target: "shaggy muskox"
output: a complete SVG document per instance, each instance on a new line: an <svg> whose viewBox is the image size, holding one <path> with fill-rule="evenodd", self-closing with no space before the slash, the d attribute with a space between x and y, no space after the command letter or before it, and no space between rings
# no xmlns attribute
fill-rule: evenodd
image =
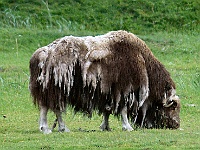
<svg viewBox="0 0 200 150"><path fill-rule="evenodd" d="M48 110L52 110L56 115L57 120L59 127L59 131L63 131L68 132L69 130L65 125L61 114L66 111L67 104L72 106L75 111L81 111L91 116L94 109L98 110L99 114L103 114L104 118L100 128L103 130L110 130L108 119L110 114L121 115L122 121L122 128L129 131L134 130L129 123L127 114L133 119L135 124L155 124L155 119L150 118L148 112L156 113L152 106L156 106L160 111L158 117L162 118L163 122L156 122L162 124L165 122L172 122L171 114L171 110L166 108L171 108L173 100L175 96L175 86L164 66L155 58L144 42L131 33L124 31L113 31L106 34L94 37L90 36L82 37L67 36L56 40L52 43L37 50L32 56L30 62L30 89L34 104L38 105L40 110L40 114L39 129L45 133L51 133L47 123L47 114ZM179 117L179 113L175 114ZM156 118L154 114L152 118Z"/></svg>

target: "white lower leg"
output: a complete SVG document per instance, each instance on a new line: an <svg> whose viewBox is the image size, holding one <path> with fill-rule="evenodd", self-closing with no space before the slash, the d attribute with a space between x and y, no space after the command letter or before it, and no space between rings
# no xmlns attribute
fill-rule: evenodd
<svg viewBox="0 0 200 150"><path fill-rule="evenodd" d="M142 114L142 121L140 127L142 128L144 124L144 121L146 117L146 113L148 108L148 103L146 101L142 107L141 106Z"/></svg>
<svg viewBox="0 0 200 150"><path fill-rule="evenodd" d="M144 120L145 119L145 115L143 113L142 121L140 127L143 128Z"/></svg>
<svg viewBox="0 0 200 150"><path fill-rule="evenodd" d="M56 113L55 111L58 123L58 131L61 132L70 132L70 130L66 127L64 122L62 118L62 112L58 111Z"/></svg>
<svg viewBox="0 0 200 150"><path fill-rule="evenodd" d="M122 127L123 130L132 131L133 129L131 126L128 121L127 114L127 106L126 106L122 109L121 113Z"/></svg>
<svg viewBox="0 0 200 150"><path fill-rule="evenodd" d="M40 108L40 114L39 127L40 131L41 131L46 134L48 134L52 132L48 127L47 120L47 115L48 109L46 107L42 106Z"/></svg>
<svg viewBox="0 0 200 150"><path fill-rule="evenodd" d="M118 110L119 104L121 97L120 91L117 91L116 94L116 104L114 113L117 114Z"/></svg>

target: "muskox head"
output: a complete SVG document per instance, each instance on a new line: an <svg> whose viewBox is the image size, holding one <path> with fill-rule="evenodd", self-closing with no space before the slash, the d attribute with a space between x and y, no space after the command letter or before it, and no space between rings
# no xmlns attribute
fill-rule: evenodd
<svg viewBox="0 0 200 150"><path fill-rule="evenodd" d="M180 100L178 96L176 95L175 94L174 90L170 91L169 90L170 94L168 92L161 104L160 101L152 101L152 102L148 108L145 118L144 123L144 127L149 128L163 128L176 129L180 127L180 119L179 115L180 111ZM142 112L140 109L139 111L137 120L136 125L140 125L141 121L141 116ZM146 100L149 101L149 99Z"/></svg>
<svg viewBox="0 0 200 150"><path fill-rule="evenodd" d="M157 121L157 123L158 127L165 128L176 129L180 127L180 119L179 115L180 111L180 100L178 96L175 95L173 96L169 99L164 101L164 102L162 106L158 106L156 115Z"/></svg>

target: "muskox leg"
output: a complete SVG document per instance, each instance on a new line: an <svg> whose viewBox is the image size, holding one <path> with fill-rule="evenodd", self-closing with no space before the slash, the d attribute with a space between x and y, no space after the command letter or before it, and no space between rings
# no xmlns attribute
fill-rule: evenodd
<svg viewBox="0 0 200 150"><path fill-rule="evenodd" d="M147 85L145 85L141 87L139 93L139 108L142 107L142 106L147 98L149 94L149 89Z"/></svg>
<svg viewBox="0 0 200 150"><path fill-rule="evenodd" d="M121 100L121 95L119 90L117 90L116 93L116 104L114 113L117 114L120 100Z"/></svg>
<svg viewBox="0 0 200 150"><path fill-rule="evenodd" d="M132 131L133 129L129 123L128 121L127 112L127 106L124 106L121 112L122 126L122 130Z"/></svg>
<svg viewBox="0 0 200 150"><path fill-rule="evenodd" d="M111 131L110 127L109 126L109 118L110 112L106 112L106 110L103 114L103 120L100 126L100 129L103 131L107 130L105 131Z"/></svg>
<svg viewBox="0 0 200 150"><path fill-rule="evenodd" d="M140 127L142 128L143 126L146 114L146 110L145 109L143 110L142 108L142 119Z"/></svg>
<svg viewBox="0 0 200 150"><path fill-rule="evenodd" d="M70 130L66 127L64 122L62 118L62 112L60 111L56 111L55 113L57 118L58 124L58 131L61 132L70 132Z"/></svg>
<svg viewBox="0 0 200 150"><path fill-rule="evenodd" d="M145 102L141 108L142 114L142 119L140 127L142 128L144 124L144 121L146 117L146 113L148 108L149 103L146 101Z"/></svg>
<svg viewBox="0 0 200 150"><path fill-rule="evenodd" d="M47 107L43 106L40 106L40 114L39 127L40 131L41 131L46 134L48 134L52 132L48 127L47 120L47 114L48 110Z"/></svg>
<svg viewBox="0 0 200 150"><path fill-rule="evenodd" d="M131 116L131 120L133 125L135 125L137 119L138 113L138 102L135 100L132 107L134 107L132 109Z"/></svg>

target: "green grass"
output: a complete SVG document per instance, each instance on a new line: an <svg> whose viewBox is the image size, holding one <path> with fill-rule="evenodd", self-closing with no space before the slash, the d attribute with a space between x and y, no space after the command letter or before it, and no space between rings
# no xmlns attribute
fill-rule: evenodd
<svg viewBox="0 0 200 150"><path fill-rule="evenodd" d="M199 118L200 110L200 54L199 19L200 5L198 0L159 0L123 1L119 0L115 1L103 1L99 0L93 1L89 0L49 1L43 0L39 1L21 0L16 1L12 0L0 0L0 149L96 149L139 149L143 150L156 149L200 149L200 122ZM182 106L180 115L181 119L181 127L177 130L151 129L153 130L140 129L130 132L122 132L120 120L112 116L110 119L111 132L101 132L98 127L101 123L102 117L95 114L91 120L78 113L75 117L70 107L64 117L64 119L71 133L59 133L55 130L51 135L45 135L39 132L38 125L38 121L39 113L37 108L33 105L28 88L29 78L29 61L31 56L36 49L40 47L48 44L57 38L67 35L74 35L78 36L103 34L110 30L117 30L119 29L125 29L134 33L144 40L151 49L156 57L166 66L177 86L177 93L180 97ZM53 113L48 113L49 125L52 126L55 117Z"/></svg>
<svg viewBox="0 0 200 150"><path fill-rule="evenodd" d="M199 66L200 62L199 56L200 56L199 46L200 40L198 34L186 34L160 32L146 35L137 35L144 40L145 40L156 56L166 67L170 72L177 86L177 92L181 99L182 108L181 111L181 130L159 130L155 129L149 130L145 129L143 130L139 129L132 132L123 132L121 129L121 123L117 118L111 117L111 132L101 132L99 128L102 118L95 113L93 119L89 119L79 114L73 116L73 111L69 108L64 118L71 131L70 133L59 133L55 130L51 135L44 135L38 131L38 118L39 114L37 108L33 105L28 88L29 74L29 60L32 54L37 48L52 42L53 40L66 34L53 31L11 29L2 29L0 42L0 111L1 115L0 120L0 137L1 145L0 149L182 149L199 149L200 139L199 117L200 109L200 99L199 95L200 87L200 70ZM53 112L48 115L50 126L52 125L54 117ZM96 33L86 32L79 35L89 34L93 35ZM65 33L78 35L80 33ZM189 106L194 103L195 107Z"/></svg>

